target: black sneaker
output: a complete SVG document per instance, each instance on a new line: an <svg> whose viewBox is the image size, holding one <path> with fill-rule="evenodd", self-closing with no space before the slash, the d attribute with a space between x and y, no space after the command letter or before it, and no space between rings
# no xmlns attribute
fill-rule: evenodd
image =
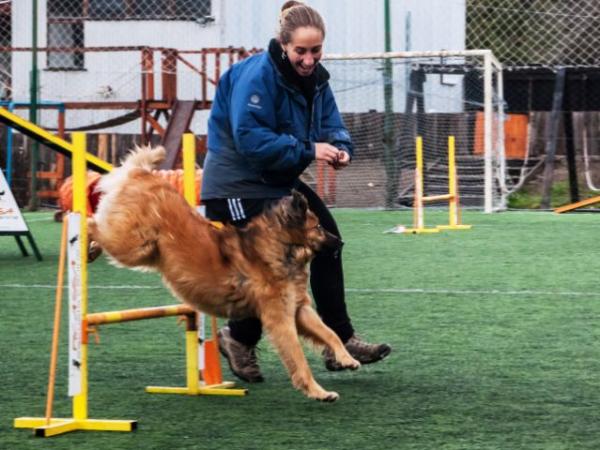
<svg viewBox="0 0 600 450"><path fill-rule="evenodd" d="M351 356L362 364L370 364L382 360L391 353L391 347L387 344L373 344L363 341L358 336L354 335L344 344ZM337 371L345 369L337 362L333 353L328 347L323 352L324 363L327 369L331 371Z"/></svg>
<svg viewBox="0 0 600 450"><path fill-rule="evenodd" d="M217 334L220 353L227 359L230 368L233 374L245 381L251 383L264 382L257 360L255 347L249 347L235 340L231 336L229 327L226 326L219 330Z"/></svg>

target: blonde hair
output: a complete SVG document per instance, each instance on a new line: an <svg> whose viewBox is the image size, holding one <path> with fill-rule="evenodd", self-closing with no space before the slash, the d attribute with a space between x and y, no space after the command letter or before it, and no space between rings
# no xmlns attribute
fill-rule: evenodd
<svg viewBox="0 0 600 450"><path fill-rule="evenodd" d="M281 8L279 23L280 23L277 37L281 44L286 44L290 42L292 34L297 28L304 27L313 27L320 31L325 38L325 24L320 14L313 8L299 1L291 0L285 2Z"/></svg>

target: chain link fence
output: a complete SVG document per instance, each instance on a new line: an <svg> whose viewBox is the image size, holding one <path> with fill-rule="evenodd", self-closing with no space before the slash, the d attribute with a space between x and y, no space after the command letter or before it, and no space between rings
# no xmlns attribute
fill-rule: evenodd
<svg viewBox="0 0 600 450"><path fill-rule="evenodd" d="M198 135L204 134L208 108L219 74L250 50L264 47L276 31L278 14L283 0L37 0L40 83L40 99L47 102L40 112L39 124L50 129L58 127L57 107L65 107L66 129L87 129L93 142L108 142L108 154L118 160L118 149L126 149L143 139L156 141L168 126L170 109L158 110L176 99L200 101L201 106L189 127ZM573 97L590 110L600 99L600 93L590 90L590 79L586 71L600 65L600 0L391 0L392 50L435 50L490 49L508 71L544 69L550 74L543 84L542 94L530 100L530 82L514 83L513 92L505 92L505 97L526 112L551 105L554 70L559 66L577 69L581 74L581 92ZM14 102L19 113L26 117L30 92L30 71L32 63L32 0L0 0L0 103ZM384 0L306 0L323 14L328 30L326 43L328 52L342 53L379 52L384 50ZM463 97L475 81L453 75L435 75L434 86ZM15 177L20 183L23 199L27 194L28 146L16 135L14 145L15 161L23 167ZM599 151L596 135L591 130L586 143L591 161ZM405 75L395 77L396 93L408 92L410 88ZM425 108L424 114L446 114L432 99ZM6 168L5 137L0 138L0 167ZM41 169L52 170L55 161L42 158ZM395 113L402 114L405 101L400 97L395 103ZM345 115L363 113L371 108L363 105L364 111L346 110ZM384 87L376 86L371 97L381 96ZM382 68L372 71L380 84ZM475 135L473 118L469 123L469 135Z"/></svg>
<svg viewBox="0 0 600 450"><path fill-rule="evenodd" d="M600 2L596 0L467 0L467 48L490 48L499 60L507 67L541 66L546 67L600 67Z"/></svg>

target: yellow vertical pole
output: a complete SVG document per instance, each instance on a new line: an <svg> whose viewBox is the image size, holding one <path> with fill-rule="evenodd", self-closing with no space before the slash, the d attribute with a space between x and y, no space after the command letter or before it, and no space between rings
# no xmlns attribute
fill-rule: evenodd
<svg viewBox="0 0 600 450"><path fill-rule="evenodd" d="M73 180L73 212L79 213L81 222L80 229L81 284L80 288L81 296L82 335L81 356L81 392L73 398L73 416L75 420L86 420L88 417L88 345L86 321L87 311L87 248L88 244L87 231L87 197L86 174L86 137L85 133L77 132L73 132L73 150L72 162Z"/></svg>
<svg viewBox="0 0 600 450"><path fill-rule="evenodd" d="M183 157L184 183L184 196L186 200L192 207L196 207L195 165L195 136L190 133L183 134L183 147L182 145Z"/></svg>
<svg viewBox="0 0 600 450"><path fill-rule="evenodd" d="M437 228L441 230L466 230L471 229L472 225L465 225L461 224L459 209L458 176L456 166L455 143L455 136L448 136L448 175L449 193L448 197L449 205L449 221L448 225L438 225Z"/></svg>
<svg viewBox="0 0 600 450"><path fill-rule="evenodd" d="M197 314L192 317L187 317L188 325L186 329L186 373L187 387L191 395L195 395L199 388L199 371L198 348L197 323L190 323L191 320L197 322ZM196 204L195 167L195 136L190 133L185 133L183 136L182 150L183 154L184 188L184 196L189 205L195 208Z"/></svg>
<svg viewBox="0 0 600 450"><path fill-rule="evenodd" d="M197 314L194 315L187 318L187 322L195 322L193 323L188 323L185 336L186 340L186 383L189 395L197 395L199 388L199 372L198 349L198 341L196 321L197 321Z"/></svg>
<svg viewBox="0 0 600 450"><path fill-rule="evenodd" d="M457 181L455 161L455 136L448 136L448 167L449 177L449 193L450 197L449 202L449 225L454 226L458 224L457 192Z"/></svg>
<svg viewBox="0 0 600 450"><path fill-rule="evenodd" d="M423 181L423 143L421 135L416 137L416 163L415 180L414 221L414 227L418 229L424 228L423 205L424 186Z"/></svg>
<svg viewBox="0 0 600 450"><path fill-rule="evenodd" d="M424 222L424 203L427 199L424 195L424 171L423 148L423 140L422 136L417 136L415 143L415 158L416 158L414 199L413 212L413 228L404 229L402 232L408 234L436 233L440 231L438 228L426 228Z"/></svg>

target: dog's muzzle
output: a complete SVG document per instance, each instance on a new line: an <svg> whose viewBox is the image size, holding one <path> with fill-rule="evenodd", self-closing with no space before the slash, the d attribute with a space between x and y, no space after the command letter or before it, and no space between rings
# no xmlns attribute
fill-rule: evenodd
<svg viewBox="0 0 600 450"><path fill-rule="evenodd" d="M325 236L325 239L323 243L323 247L337 252L341 250L344 244L343 240L337 236L321 227L322 232Z"/></svg>

